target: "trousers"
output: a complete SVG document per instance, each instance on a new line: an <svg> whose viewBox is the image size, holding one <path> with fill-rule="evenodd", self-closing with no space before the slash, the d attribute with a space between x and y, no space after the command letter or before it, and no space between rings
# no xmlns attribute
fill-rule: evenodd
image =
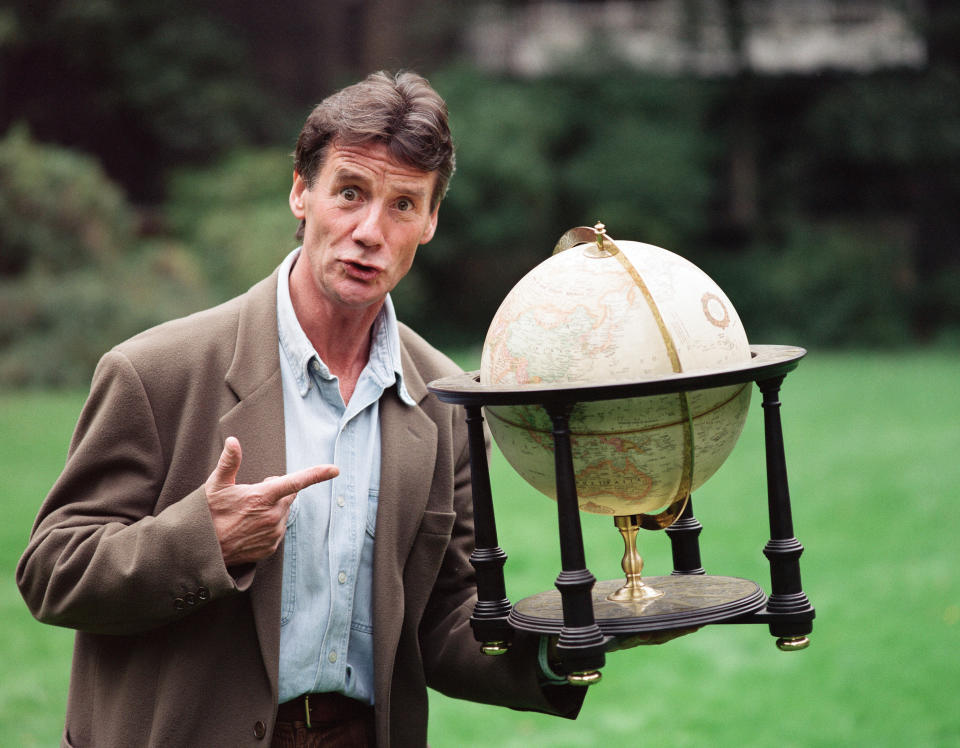
<svg viewBox="0 0 960 748"><path fill-rule="evenodd" d="M285 723L280 721L276 724L271 743L271 748L344 748L375 748L375 737L372 720L352 720L331 725L315 725L309 729L304 722Z"/></svg>
<svg viewBox="0 0 960 748"><path fill-rule="evenodd" d="M337 694L311 694L280 705L278 709L277 720L271 742L271 748L365 748L375 748L374 711L370 706Z"/></svg>

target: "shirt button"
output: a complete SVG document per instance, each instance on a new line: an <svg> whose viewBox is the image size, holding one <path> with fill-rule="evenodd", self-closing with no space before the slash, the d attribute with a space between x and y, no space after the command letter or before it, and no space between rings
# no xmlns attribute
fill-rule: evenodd
<svg viewBox="0 0 960 748"><path fill-rule="evenodd" d="M341 507L345 506L345 500L343 496L339 494L336 501L338 506Z"/></svg>
<svg viewBox="0 0 960 748"><path fill-rule="evenodd" d="M340 584L344 584L347 580L347 575L345 572L341 571L338 575L338 580Z"/></svg>
<svg viewBox="0 0 960 748"><path fill-rule="evenodd" d="M331 651L329 655L328 654L328 659L330 663L335 663L337 660L338 656L336 652L337 651Z"/></svg>

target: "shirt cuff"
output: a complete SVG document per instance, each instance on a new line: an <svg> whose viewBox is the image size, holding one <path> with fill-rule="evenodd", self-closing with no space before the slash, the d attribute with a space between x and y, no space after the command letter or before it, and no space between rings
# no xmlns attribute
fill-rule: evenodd
<svg viewBox="0 0 960 748"><path fill-rule="evenodd" d="M568 684L567 677L557 674L550 666L549 661L549 637L542 636L539 643L538 660L542 678L545 684L555 685L560 684Z"/></svg>

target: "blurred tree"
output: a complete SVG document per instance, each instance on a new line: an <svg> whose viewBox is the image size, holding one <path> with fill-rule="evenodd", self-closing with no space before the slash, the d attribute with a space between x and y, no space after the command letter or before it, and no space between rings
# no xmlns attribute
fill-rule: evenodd
<svg viewBox="0 0 960 748"><path fill-rule="evenodd" d="M561 165L563 213L579 215L582 224L603 220L614 237L632 238L683 252L692 252L707 227L709 199L715 189L714 162L718 154L704 127L711 103L711 88L693 78L656 78L622 70L600 77L565 79L573 89L568 96L573 102L565 135L573 136Z"/></svg>
<svg viewBox="0 0 960 748"><path fill-rule="evenodd" d="M556 135L563 130L562 117L549 113L547 88L543 82L529 84L488 77L463 66L439 72L432 81L449 105L454 139L457 145L457 170L440 211L440 226L433 241L419 251L409 288L399 287L396 301L400 315L415 326L431 330L441 341L459 337L475 341L482 332L512 279L516 280L548 249L543 246L544 237L550 237L557 196L557 173L550 157ZM438 316L437 309L448 311Z"/></svg>
<svg viewBox="0 0 960 748"><path fill-rule="evenodd" d="M719 253L709 259L710 273L729 295L743 321L752 342L793 342L807 346L839 346L857 348L906 345L911 341L910 318L911 299L909 246L894 224L847 221L794 222L775 246L758 242L753 249L739 254Z"/></svg>
<svg viewBox="0 0 960 748"><path fill-rule="evenodd" d="M955 208L960 199L960 56L946 40L960 37L960 13L953 4L932 3L923 29L928 39L930 59L926 69L915 71L880 71L867 76L833 76L819 85L818 95L796 114L806 142L789 148L786 160L797 168L796 192L805 215L832 220L857 218L861 222L887 227L890 237L900 237L907 250L904 266L896 286L909 291L911 303L904 312L916 340L929 340L949 329L960 330L960 303L955 292L960 286L960 257L956 249L960 234L960 214Z"/></svg>
<svg viewBox="0 0 960 748"><path fill-rule="evenodd" d="M760 119L757 102L757 78L750 63L747 48L747 19L743 0L723 0L720 6L735 66L732 76L723 83L724 90L723 103L719 108L723 134L727 146L722 165L725 186L716 235L723 235L727 240L740 241L755 231L760 217L759 181L760 177L759 153Z"/></svg>
<svg viewBox="0 0 960 748"><path fill-rule="evenodd" d="M183 167L171 173L165 210L170 229L197 255L198 261L218 298L224 299L242 292L271 272L289 251L298 245L295 235L298 223L289 210L287 199L291 184L292 159L286 148L237 149L219 161L207 167Z"/></svg>
<svg viewBox="0 0 960 748"><path fill-rule="evenodd" d="M523 81L483 74L467 67L451 67L434 75L433 82L449 104L458 157L457 173L441 210L438 234L418 255L412 288L399 290L398 307L406 319L429 330L442 341L457 339L480 342L491 317L511 286L535 265L548 257L561 234L573 226L605 221L614 237L641 239L674 247L692 245L704 227L707 201L713 189L710 165L713 153L701 123L709 102L708 88L690 80L657 79L625 71L601 77L582 72Z"/></svg>
<svg viewBox="0 0 960 748"><path fill-rule="evenodd" d="M427 75L455 59L460 50L459 37L471 8L479 3L475 0L331 0L319 4L313 0L285 0L282 13L270 3L239 3L232 0L204 0L215 15L228 21L231 28L253 53L253 72L267 89L278 93L282 100L293 104L298 111L314 104L329 92L377 69L410 68Z"/></svg>
<svg viewBox="0 0 960 748"><path fill-rule="evenodd" d="M193 256L180 245L169 240L137 240L134 235L136 216L121 190L105 176L95 159L60 148L35 143L21 126L0 139L0 371L0 386L49 385L82 385L88 382L98 357L113 344L155 323L199 309L210 302L204 279Z"/></svg>
<svg viewBox="0 0 960 748"><path fill-rule="evenodd" d="M31 139L26 127L22 125L10 130L0 143L0 277L21 275L33 271L61 273L92 265L107 264L118 257L133 241L134 216L121 190L107 179L95 158L62 149L42 147Z"/></svg>
<svg viewBox="0 0 960 748"><path fill-rule="evenodd" d="M16 121L26 121L38 138L97 153L111 177L120 180L137 199L158 199L161 170L171 163L199 161L262 136L275 127L276 104L255 84L247 51L202 5L179 0L157 3L140 0L12 0L0 23L0 62L4 71L0 99L0 132Z"/></svg>

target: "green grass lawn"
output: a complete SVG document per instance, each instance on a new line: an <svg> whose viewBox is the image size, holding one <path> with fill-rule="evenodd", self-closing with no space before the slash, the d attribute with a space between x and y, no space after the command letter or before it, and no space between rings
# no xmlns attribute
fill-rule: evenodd
<svg viewBox="0 0 960 748"><path fill-rule="evenodd" d="M960 355L943 352L902 354L811 354L786 381L781 396L795 531L806 548L802 561L804 588L818 612L809 650L780 653L764 626L712 626L661 647L640 648L610 655L602 681L592 688L576 722L465 703L431 693L430 741L433 746L771 746L960 746L960 577L960 513ZM83 395L73 394L0 394L0 473L4 480L0 542L0 605L6 632L0 640L0 745L55 746L62 724L72 636L68 633L32 621L14 587L13 572L39 502L59 472ZM760 398L757 392L742 440L720 472L694 495L696 514L702 523L701 550L708 573L752 578L769 591L768 565L761 551L768 537ZM515 600L550 588L560 567L554 504L532 491L495 455L492 476L500 542L509 557L506 568L508 594ZM582 515L588 565L599 579L618 578L622 543L609 518ZM670 573L669 541L664 533L643 533L639 541L647 575Z"/></svg>

